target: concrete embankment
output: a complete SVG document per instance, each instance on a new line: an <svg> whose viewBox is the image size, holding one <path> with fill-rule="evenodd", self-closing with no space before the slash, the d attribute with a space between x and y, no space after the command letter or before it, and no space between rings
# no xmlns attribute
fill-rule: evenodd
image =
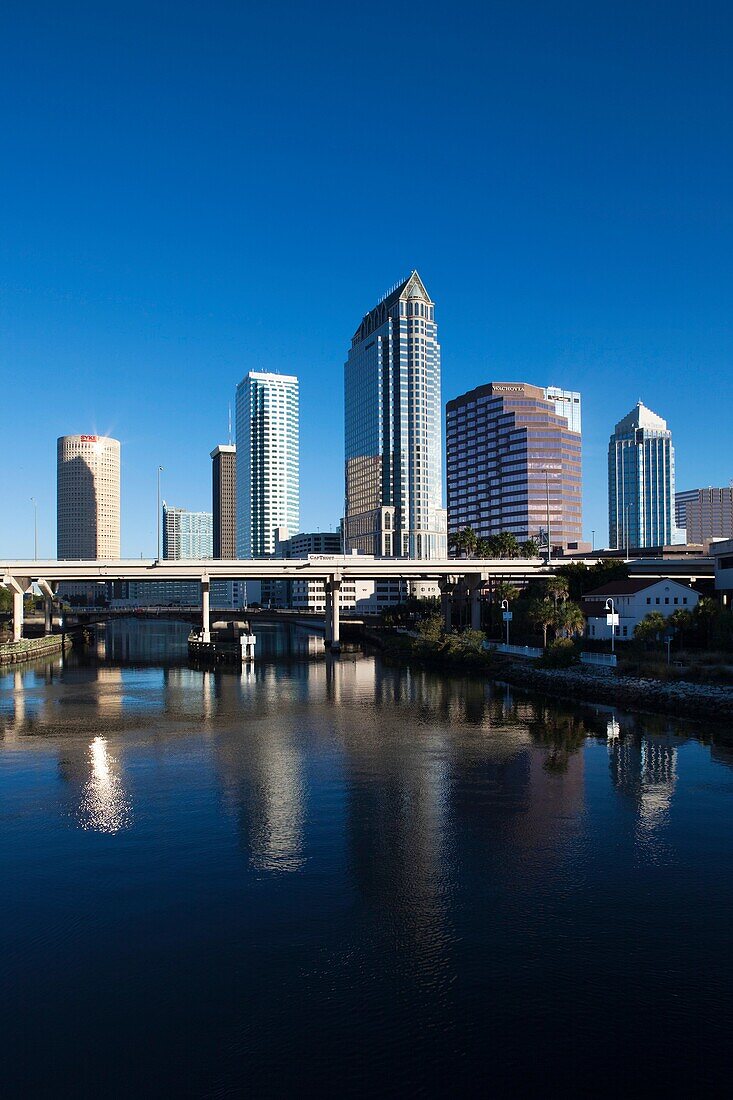
<svg viewBox="0 0 733 1100"><path fill-rule="evenodd" d="M67 635L55 634L43 637L22 639L18 642L8 642L0 644L0 666L10 665L33 660L60 652L66 647L70 646L71 642Z"/></svg>

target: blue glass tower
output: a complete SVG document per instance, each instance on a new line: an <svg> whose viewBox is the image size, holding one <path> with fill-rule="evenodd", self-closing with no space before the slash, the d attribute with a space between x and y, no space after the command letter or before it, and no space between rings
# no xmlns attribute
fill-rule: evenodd
<svg viewBox="0 0 733 1100"><path fill-rule="evenodd" d="M635 408L617 424L609 443L609 544L611 548L630 549L668 545L674 541L675 463L671 432L665 421L639 402Z"/></svg>
<svg viewBox="0 0 733 1100"><path fill-rule="evenodd" d="M431 559L446 557L446 513L442 506L442 423L440 355L433 303L416 271L365 315L352 340L345 371L345 550L380 556Z"/></svg>

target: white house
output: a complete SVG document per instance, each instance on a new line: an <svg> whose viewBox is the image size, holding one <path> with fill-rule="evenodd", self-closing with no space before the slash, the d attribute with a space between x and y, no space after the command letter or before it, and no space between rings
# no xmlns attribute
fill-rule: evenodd
<svg viewBox="0 0 733 1100"><path fill-rule="evenodd" d="M699 594L688 586L670 579L633 579L610 582L585 594L583 598L583 609L587 623L586 634L590 640L610 640L612 628L606 622L608 599L612 600L615 613L619 615L619 624L614 628L617 640L631 640L637 625L651 612L659 612L667 618L680 608L693 610L699 601Z"/></svg>

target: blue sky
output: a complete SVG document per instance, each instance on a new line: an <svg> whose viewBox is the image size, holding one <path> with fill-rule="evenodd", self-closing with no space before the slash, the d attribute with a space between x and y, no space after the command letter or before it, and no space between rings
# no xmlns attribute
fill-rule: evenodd
<svg viewBox="0 0 733 1100"><path fill-rule="evenodd" d="M98 431L123 441L123 554L155 551L156 466L164 463L164 496L177 507L210 508L210 449L227 438L227 404L248 368L294 372L301 379L301 526L324 529L336 524L343 508L343 361L359 319L391 285L417 267L436 303L446 399L493 378L580 388L584 398L585 529L607 539L606 447L613 425L640 399L668 420L676 444L678 488L727 483L733 474L730 452L732 363L733 7L725 3L507 3L422 4L107 2L5 4L0 19L0 369L4 383L0 556L33 554L32 495L39 500L39 553L55 553L55 441L58 434Z"/></svg>

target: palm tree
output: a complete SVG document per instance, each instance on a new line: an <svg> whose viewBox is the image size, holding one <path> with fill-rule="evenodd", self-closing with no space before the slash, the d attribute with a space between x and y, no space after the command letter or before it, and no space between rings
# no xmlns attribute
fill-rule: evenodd
<svg viewBox="0 0 733 1100"><path fill-rule="evenodd" d="M475 552L475 556L480 559L487 559L493 557L492 548L492 544L490 538L478 538L476 543Z"/></svg>
<svg viewBox="0 0 733 1100"><path fill-rule="evenodd" d="M547 582L546 591L547 595L553 600L556 611L557 609L558 601L567 601L569 594L569 589L567 579L561 576L551 576Z"/></svg>
<svg viewBox="0 0 733 1100"><path fill-rule="evenodd" d="M522 557L530 559L538 557L540 548L537 539L529 538L520 544L520 551Z"/></svg>
<svg viewBox="0 0 733 1100"><path fill-rule="evenodd" d="M537 627L541 627L543 632L543 646L547 649L547 633L548 627L552 625L555 620L555 609L553 603L548 597L543 598L537 598L532 601L528 609L528 617L531 624Z"/></svg>
<svg viewBox="0 0 733 1100"><path fill-rule="evenodd" d="M518 542L516 538L513 534L506 532L502 532L494 537L496 541L497 556L503 558L515 558L519 556L520 551Z"/></svg>
<svg viewBox="0 0 733 1100"><path fill-rule="evenodd" d="M555 612L555 623L564 636L570 638L584 633L585 627L585 617L579 605L566 600Z"/></svg>
<svg viewBox="0 0 733 1100"><path fill-rule="evenodd" d="M693 614L686 608L679 608L669 617L669 622L680 636L680 646L684 646L684 633L692 630L694 623Z"/></svg>
<svg viewBox="0 0 733 1100"><path fill-rule="evenodd" d="M659 635L666 629L667 623L666 617L660 612L649 612L636 626L634 632L634 638L638 640L646 642L655 641L659 639Z"/></svg>
<svg viewBox="0 0 733 1100"><path fill-rule="evenodd" d="M472 556L476 550L477 536L471 527L468 527L463 530L454 534L449 537L449 546L456 551L459 556L462 554L466 557Z"/></svg>

